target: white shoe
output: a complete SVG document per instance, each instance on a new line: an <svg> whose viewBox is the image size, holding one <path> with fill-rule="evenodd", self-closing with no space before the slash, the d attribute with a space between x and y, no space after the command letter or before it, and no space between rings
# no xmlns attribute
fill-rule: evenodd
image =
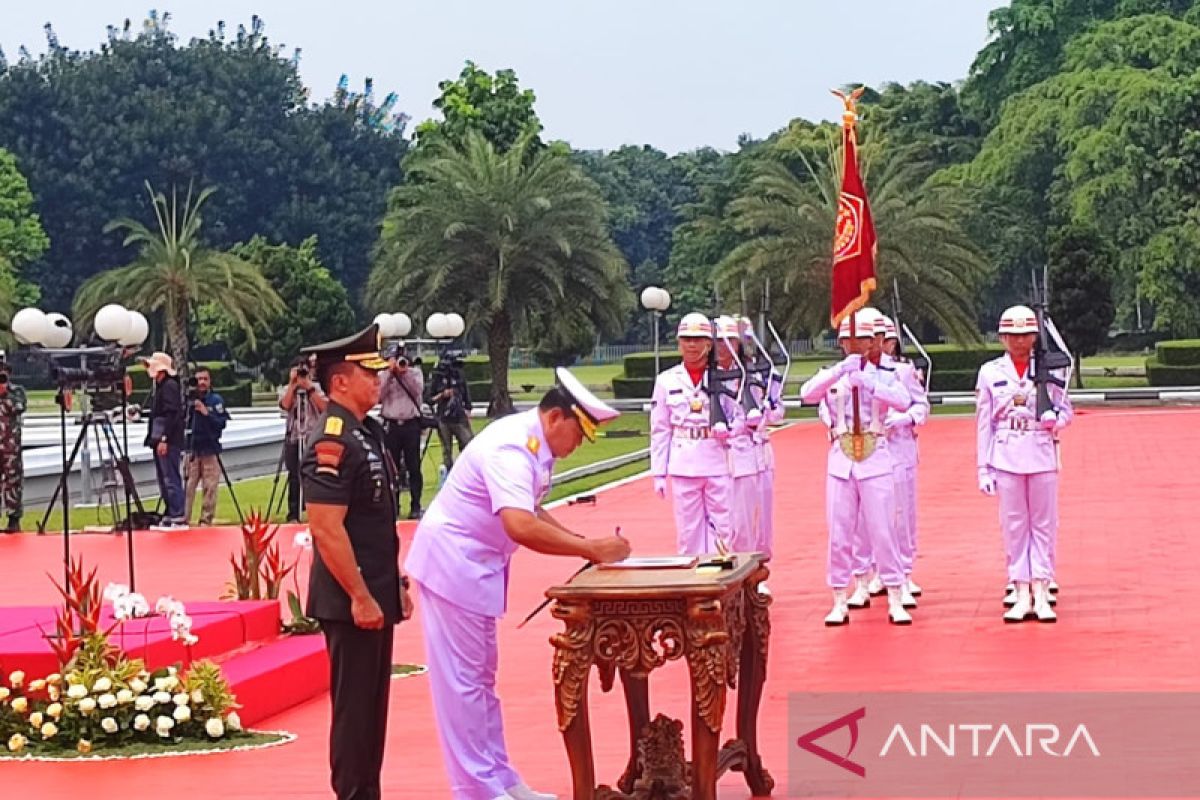
<svg viewBox="0 0 1200 800"><path fill-rule="evenodd" d="M900 589L901 599L901 603L904 608L909 609L917 607L917 601L906 585L901 585Z"/></svg>
<svg viewBox="0 0 1200 800"><path fill-rule="evenodd" d="M841 626L849 623L850 619L847 593L846 589L833 589L834 602L833 606L829 614L825 617L824 622L825 626Z"/></svg>
<svg viewBox="0 0 1200 800"><path fill-rule="evenodd" d="M922 593L923 589L910 578L912 577L907 577L907 591L914 597L919 597Z"/></svg>
<svg viewBox="0 0 1200 800"><path fill-rule="evenodd" d="M905 608L903 601L903 594L902 587L887 587L889 623L899 625L911 625L913 620L912 617Z"/></svg>
<svg viewBox="0 0 1200 800"><path fill-rule="evenodd" d="M868 591L871 596L880 596L886 593L886 589L883 584L877 572L871 579L867 587Z"/></svg>
<svg viewBox="0 0 1200 800"><path fill-rule="evenodd" d="M772 597L772 593L766 581L758 583L757 589L758 593L768 597Z"/></svg>
<svg viewBox="0 0 1200 800"><path fill-rule="evenodd" d="M1017 623L1022 622L1033 612L1030 595L1030 587L1028 583L1021 582L1016 584L1013 594L1015 595L1014 602L1009 610L1004 613L1003 618L1006 623Z"/></svg>
<svg viewBox="0 0 1200 800"><path fill-rule="evenodd" d="M868 587L868 582L865 576L855 576L855 587L853 592L847 600L848 607L853 610L867 608L870 606L870 593Z"/></svg>
<svg viewBox="0 0 1200 800"><path fill-rule="evenodd" d="M507 789L506 790L507 797L513 800L558 800L557 795L539 792L533 790L524 783L521 783Z"/></svg>
<svg viewBox="0 0 1200 800"><path fill-rule="evenodd" d="M1057 616L1049 601L1050 595L1048 589L1048 582L1043 580L1038 580L1033 582L1033 591L1034 599L1033 610L1039 623L1055 623L1057 620Z"/></svg>

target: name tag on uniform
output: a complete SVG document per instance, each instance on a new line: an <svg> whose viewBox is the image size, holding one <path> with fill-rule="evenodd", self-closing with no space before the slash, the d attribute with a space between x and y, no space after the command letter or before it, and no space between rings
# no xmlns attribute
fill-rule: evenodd
<svg viewBox="0 0 1200 800"><path fill-rule="evenodd" d="M1000 387L1005 386L1009 383L1006 379L992 383L993 387Z"/></svg>

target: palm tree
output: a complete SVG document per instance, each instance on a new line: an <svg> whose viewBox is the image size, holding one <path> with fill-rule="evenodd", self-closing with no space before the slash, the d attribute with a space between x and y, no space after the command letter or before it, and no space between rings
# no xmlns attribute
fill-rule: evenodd
<svg viewBox="0 0 1200 800"><path fill-rule="evenodd" d="M619 334L634 300L626 278L628 267L612 241L606 223L606 207L598 189L559 149L533 147L529 135L502 153L480 135L472 132L459 147L439 142L410 161L409 182L393 190L367 292L371 305L380 310L404 307L420 313L457 310L486 334L492 377L489 414L504 414L513 410L508 388L508 360L515 336L544 330L547 318L567 327L585 324L604 334Z"/></svg>
<svg viewBox="0 0 1200 800"><path fill-rule="evenodd" d="M193 198L191 186L181 206L174 188L169 200L160 192L156 192L146 183L155 214L156 230L128 217L108 222L103 231L125 230L124 246L139 245L139 253L133 263L95 275L78 288L73 305L75 319L90 319L101 306L114 301L145 313L162 312L169 348L176 364L186 370L189 352L188 321L192 307L212 302L243 330L254 346L254 324L265 323L283 310L283 303L256 266L232 254L209 248L200 241L201 208L215 188L206 188Z"/></svg>
<svg viewBox="0 0 1200 800"><path fill-rule="evenodd" d="M962 188L923 181L924 165L911 163L879 146L861 148L878 245L876 271L881 294L890 293L893 279L898 283L907 319L931 321L955 340L974 342L979 340L974 306L989 265L963 227L969 211L969 197ZM747 238L717 266L716 279L724 294L732 295L743 280L757 285L770 280L774 302L788 327L815 332L828 328L833 235L841 180L840 152L835 136L828 139L828 161L819 168L800 151L801 168L799 175L779 159L765 160L744 193L730 205L734 226ZM872 155L879 157L871 170Z"/></svg>

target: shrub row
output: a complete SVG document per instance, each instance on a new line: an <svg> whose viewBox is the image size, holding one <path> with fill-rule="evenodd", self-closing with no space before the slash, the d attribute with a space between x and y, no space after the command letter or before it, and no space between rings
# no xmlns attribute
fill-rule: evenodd
<svg viewBox="0 0 1200 800"><path fill-rule="evenodd" d="M1200 339L1191 339L1189 340L1175 340L1159 342L1156 346L1154 359L1161 365L1178 366L1200 366Z"/></svg>
<svg viewBox="0 0 1200 800"><path fill-rule="evenodd" d="M1200 363L1188 365L1165 364L1153 357L1146 360L1146 372L1149 386L1195 386L1200 385Z"/></svg>

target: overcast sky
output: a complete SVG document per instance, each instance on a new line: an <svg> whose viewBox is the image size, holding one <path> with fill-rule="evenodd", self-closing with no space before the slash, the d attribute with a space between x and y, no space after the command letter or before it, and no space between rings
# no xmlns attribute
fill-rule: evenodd
<svg viewBox="0 0 1200 800"><path fill-rule="evenodd" d="M764 137L794 117L834 119L841 108L827 90L851 82L957 81L965 77L976 52L987 40L987 13L1004 0L615 0L467 0L445 2L266 0L181 0L170 7L172 30L184 40L203 34L223 19L231 30L257 13L265 20L270 39L303 50L299 69L315 100L329 96L342 73L360 90L364 77L374 77L378 97L395 90L400 107L417 121L432 117L438 81L456 76L468 58L489 70L514 68L523 86L534 90L547 138L568 140L575 148L610 148L647 142L671 153L703 146L734 149L740 133ZM0 45L12 61L22 43L36 53L45 50L44 23L52 23L62 44L74 49L93 49L104 39L106 26L131 18L139 24L152 4L147 0L0 0Z"/></svg>

